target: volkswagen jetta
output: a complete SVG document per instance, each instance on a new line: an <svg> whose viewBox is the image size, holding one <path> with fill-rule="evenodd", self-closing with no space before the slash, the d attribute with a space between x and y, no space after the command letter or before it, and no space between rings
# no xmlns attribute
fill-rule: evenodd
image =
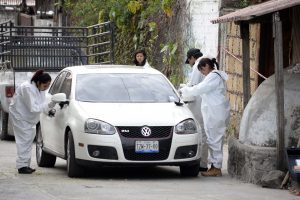
<svg viewBox="0 0 300 200"><path fill-rule="evenodd" d="M180 173L184 176L197 176L199 171L200 151L201 144L199 127L190 111L180 98L175 88L163 74L152 68L145 68L133 66L109 65L89 65L83 66L68 67L62 70L53 82L46 96L46 102L55 101L56 105L50 112L42 113L37 129L36 155L38 166L43 167L54 167L57 156L67 160L67 172L69 177L80 177L86 166L95 165L174 165L180 167Z"/></svg>

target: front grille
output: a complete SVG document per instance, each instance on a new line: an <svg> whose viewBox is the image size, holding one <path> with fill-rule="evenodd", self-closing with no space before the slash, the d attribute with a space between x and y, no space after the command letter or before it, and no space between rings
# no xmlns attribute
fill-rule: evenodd
<svg viewBox="0 0 300 200"><path fill-rule="evenodd" d="M125 158L128 160L137 161L156 161L165 160L168 158L171 146L172 140L172 135L173 128L169 126L170 127L148 127L151 128L151 132L152 134L148 137L143 136L140 131L142 127L117 127L119 135L121 140ZM136 153L135 150L135 142L137 141L158 141L159 145L159 152L157 153Z"/></svg>
<svg viewBox="0 0 300 200"><path fill-rule="evenodd" d="M117 127L117 129L120 135L127 138L165 138L170 136L173 131L173 127L171 126L149 126L149 127L151 130L151 135L147 137L143 136L141 132L141 130L144 126L135 127L131 126L127 126L129 127Z"/></svg>

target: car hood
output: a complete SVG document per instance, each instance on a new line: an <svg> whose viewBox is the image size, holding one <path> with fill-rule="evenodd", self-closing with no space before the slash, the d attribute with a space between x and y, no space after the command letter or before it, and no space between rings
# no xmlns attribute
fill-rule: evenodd
<svg viewBox="0 0 300 200"><path fill-rule="evenodd" d="M115 126L141 126L145 125L152 126L173 126L182 121L188 118L193 118L193 116L189 109L185 105L181 106L176 106L175 103L97 103L79 102L80 110L84 113L87 118L92 118L101 120L111 124Z"/></svg>

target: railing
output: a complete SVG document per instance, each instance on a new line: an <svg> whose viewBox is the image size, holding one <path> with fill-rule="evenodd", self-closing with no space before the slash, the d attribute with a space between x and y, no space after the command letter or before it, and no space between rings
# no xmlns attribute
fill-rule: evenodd
<svg viewBox="0 0 300 200"><path fill-rule="evenodd" d="M87 27L88 33L88 51L89 63L101 63L103 64L108 63L114 63L114 53L113 49L114 45L114 29L113 24L109 22L105 22L105 23L95 25Z"/></svg>
<svg viewBox="0 0 300 200"><path fill-rule="evenodd" d="M75 27L43 27L21 26L14 26L14 24L10 22L5 22L0 25L0 62L10 61L12 66L15 71L30 71L42 68L48 71L57 71L68 66L97 63L113 63L114 59L113 48L113 28L110 22L104 23L85 28Z"/></svg>
<svg viewBox="0 0 300 200"><path fill-rule="evenodd" d="M20 5L22 2L22 0L0 0L0 6L20 6ZM29 6L34 6L35 4L35 0L26 0L26 4Z"/></svg>

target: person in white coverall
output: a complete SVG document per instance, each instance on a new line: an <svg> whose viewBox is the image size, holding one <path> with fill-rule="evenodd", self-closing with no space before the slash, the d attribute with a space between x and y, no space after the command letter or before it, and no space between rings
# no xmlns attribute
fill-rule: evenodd
<svg viewBox="0 0 300 200"><path fill-rule="evenodd" d="M207 141L206 143L207 138L205 132L203 123L203 119L200 107L201 107L201 96L199 95L195 95L194 97L194 101L188 102L188 107L191 111L195 117L195 118L198 122L201 128L202 141L201 150L201 158L199 171L207 171L208 148ZM198 64L203 54L202 53L199 49L195 48L192 48L188 50L187 54L187 58L185 63L190 65L193 68L186 86L191 87L198 84L199 83L203 80L205 76L198 70Z"/></svg>
<svg viewBox="0 0 300 200"><path fill-rule="evenodd" d="M198 84L192 87L185 87L179 90L183 97L186 97L200 95L202 99L201 109L203 117L205 132L207 136L207 140L208 146L209 151L208 162L211 166L207 171L200 173L204 176L222 176L221 170L223 158L223 142L226 129L229 121L230 111L230 107L229 102L225 95L226 91L225 81L227 80L227 73L218 70L218 65L215 59L202 58L198 64L198 68L205 76L204 80ZM216 64L217 69L214 68Z"/></svg>
<svg viewBox="0 0 300 200"><path fill-rule="evenodd" d="M47 73L42 70L37 70L30 81L22 83L17 89L14 95L11 103L9 107L9 111L13 126L13 130L14 132L17 149L17 153L16 166L20 174L30 174L36 170L31 168L30 169L31 156L32 144L35 137L35 131L36 125L39 120L40 113L44 111L47 112L47 108L53 108L55 104L52 102L47 105L45 103L45 93L44 91L48 89L51 82L51 76Z"/></svg>

